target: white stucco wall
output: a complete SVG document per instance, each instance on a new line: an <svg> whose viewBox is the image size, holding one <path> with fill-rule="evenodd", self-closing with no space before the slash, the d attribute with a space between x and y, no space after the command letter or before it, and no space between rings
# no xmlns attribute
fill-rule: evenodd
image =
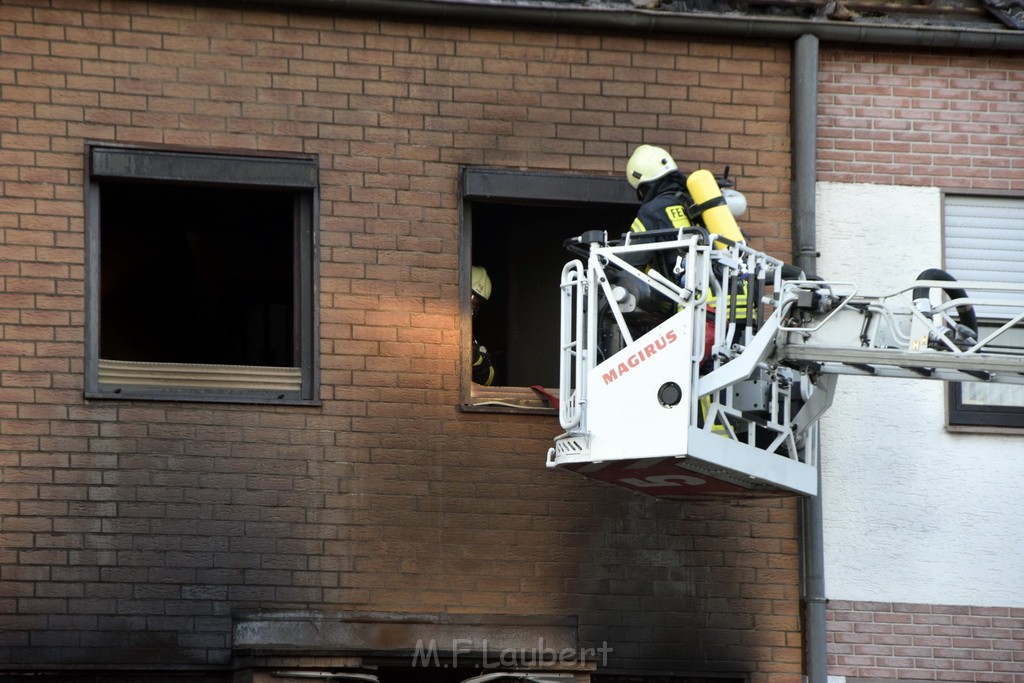
<svg viewBox="0 0 1024 683"><path fill-rule="evenodd" d="M832 599L1023 607L1024 603L1024 437L948 433L944 427L944 384L933 381L878 379L841 376L834 405L822 420L822 462L827 596ZM817 189L818 274L827 279L858 283L861 293L884 293L912 280L927 267L941 266L940 193L932 188L823 183Z"/></svg>

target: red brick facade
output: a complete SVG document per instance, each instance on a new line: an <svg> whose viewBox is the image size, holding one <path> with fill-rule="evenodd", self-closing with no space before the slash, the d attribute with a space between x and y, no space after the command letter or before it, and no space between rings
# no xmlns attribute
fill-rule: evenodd
<svg viewBox="0 0 1024 683"><path fill-rule="evenodd" d="M1019 142L1024 123L1024 76L1017 55L944 53L920 54L874 50L822 49L819 80L818 181L927 186L1000 191L1024 189L1024 163Z"/></svg>
<svg viewBox="0 0 1024 683"><path fill-rule="evenodd" d="M676 504L648 500L543 468L544 454L559 425L551 417L459 413L458 168L464 164L597 174L621 173L631 147L642 141L670 146L683 167L730 165L751 203L747 232L758 246L789 254L788 45L707 42L386 20L340 15L97 0L12 1L0 4L0 392L0 669L77 666L230 669L232 611L237 609L414 612L578 616L582 641L610 644L616 668L750 674L753 683L797 683L802 669L794 501ZM84 400L83 393L85 282L84 152L87 142L318 155L320 178L319 350L322 406L297 407Z"/></svg>
<svg viewBox="0 0 1024 683"><path fill-rule="evenodd" d="M859 678L949 681L971 681L979 683L1020 683L1024 678L1024 608L928 605L870 602L832 601L828 609L829 633L829 674Z"/></svg>

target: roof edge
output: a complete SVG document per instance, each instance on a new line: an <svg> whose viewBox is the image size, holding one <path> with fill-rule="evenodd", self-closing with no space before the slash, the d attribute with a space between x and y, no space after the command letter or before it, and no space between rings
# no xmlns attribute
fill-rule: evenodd
<svg viewBox="0 0 1024 683"><path fill-rule="evenodd" d="M562 3L522 4L513 5L491 0L246 0L245 5L322 9L338 12L404 18L427 18L452 21L469 21L569 28L613 29L638 33L662 33L710 35L761 40L794 40L804 35L813 35L825 42L1006 51L1024 51L1024 31L1011 30L1004 27L990 29L869 24L806 19L673 12L638 9L602 7L584 7Z"/></svg>

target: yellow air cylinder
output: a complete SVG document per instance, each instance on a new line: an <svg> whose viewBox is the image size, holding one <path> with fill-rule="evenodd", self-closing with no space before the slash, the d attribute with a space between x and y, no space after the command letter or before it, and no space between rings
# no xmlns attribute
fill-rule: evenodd
<svg viewBox="0 0 1024 683"><path fill-rule="evenodd" d="M686 182L688 190L697 206L720 198L721 203L706 209L702 211L702 217L706 228L711 232L735 242L745 242L744 237L738 226L734 217L725 202L717 182L711 172L705 169L700 169L689 175Z"/></svg>

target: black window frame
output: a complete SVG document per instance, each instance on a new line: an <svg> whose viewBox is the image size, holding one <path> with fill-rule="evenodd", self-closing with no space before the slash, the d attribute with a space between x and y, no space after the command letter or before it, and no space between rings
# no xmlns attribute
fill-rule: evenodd
<svg viewBox="0 0 1024 683"><path fill-rule="evenodd" d="M946 428L952 432L982 432L1024 434L1024 406L1018 406L994 403L967 403L963 400L965 382L946 382ZM1006 321L979 320L980 333L982 337L996 329ZM1022 336L1018 327L1008 331L1016 336L1012 344L1017 345Z"/></svg>
<svg viewBox="0 0 1024 683"><path fill-rule="evenodd" d="M963 388L960 382L947 382L948 427L954 431L958 428L974 431L1011 431L1016 434L1024 431L1024 408L1019 407L993 404L964 404L963 399Z"/></svg>
<svg viewBox="0 0 1024 683"><path fill-rule="evenodd" d="M461 372L460 409L467 412L554 414L558 413L547 401L528 387L512 386L482 386L472 382L472 347L473 333L471 303L471 271L473 256L473 204L483 202L564 207L609 204L620 205L634 211L640 206L634 191L621 176L597 175L563 172L535 171L489 167L462 166L459 178L459 221L460 363ZM554 395L559 391L556 386L546 388ZM629 230L629 222L622 225L622 233ZM565 261L571 260L570 253L565 251ZM552 287L552 297L557 297L557 290ZM553 329L551 333L557 335L558 329Z"/></svg>
<svg viewBox="0 0 1024 683"><path fill-rule="evenodd" d="M107 399L301 405L319 405L319 361L317 352L319 259L318 254L319 176L317 156L313 155L270 154L169 147L119 145L107 142L87 142L85 148L85 216L86 250L85 397L91 399ZM223 187L291 191L296 193L294 249L294 291L293 335L297 361L297 386L269 388L192 386L169 386L160 384L100 382L100 257L101 251L100 192L103 181L129 181L190 187Z"/></svg>

